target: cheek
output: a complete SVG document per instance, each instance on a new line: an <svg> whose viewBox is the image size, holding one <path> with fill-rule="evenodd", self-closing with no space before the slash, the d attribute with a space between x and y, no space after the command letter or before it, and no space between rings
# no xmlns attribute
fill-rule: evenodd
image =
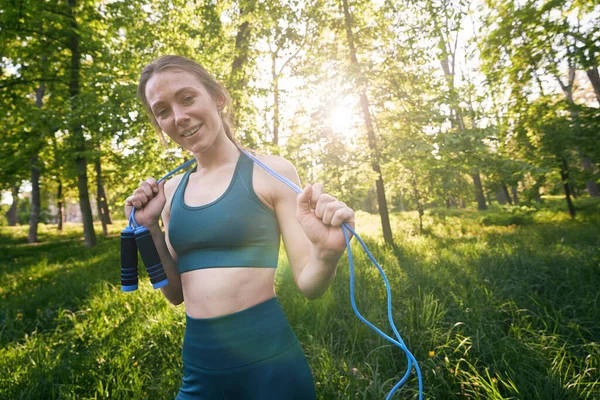
<svg viewBox="0 0 600 400"><path fill-rule="evenodd" d="M157 123L159 127L164 133L169 134L169 133L172 129L169 119L160 119L162 120L157 120Z"/></svg>

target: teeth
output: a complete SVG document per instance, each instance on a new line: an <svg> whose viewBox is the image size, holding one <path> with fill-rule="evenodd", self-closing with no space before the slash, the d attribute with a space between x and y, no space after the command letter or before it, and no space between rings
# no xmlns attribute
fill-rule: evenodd
<svg viewBox="0 0 600 400"><path fill-rule="evenodd" d="M203 125L202 123L201 125L197 127L186 133L182 134L183 137L188 137L192 135L198 131Z"/></svg>

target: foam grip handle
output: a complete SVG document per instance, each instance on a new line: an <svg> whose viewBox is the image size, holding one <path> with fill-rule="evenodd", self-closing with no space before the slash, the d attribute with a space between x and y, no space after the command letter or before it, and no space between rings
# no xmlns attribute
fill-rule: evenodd
<svg viewBox="0 0 600 400"><path fill-rule="evenodd" d="M155 289L165 286L168 282L166 274L164 271L160 258L149 231L141 225L135 231L135 239L137 247L139 250L154 289Z"/></svg>
<svg viewBox="0 0 600 400"><path fill-rule="evenodd" d="M121 287L122 291L128 292L136 290L138 287L138 261L137 248L134 234L134 230L130 227L126 227L121 233Z"/></svg>

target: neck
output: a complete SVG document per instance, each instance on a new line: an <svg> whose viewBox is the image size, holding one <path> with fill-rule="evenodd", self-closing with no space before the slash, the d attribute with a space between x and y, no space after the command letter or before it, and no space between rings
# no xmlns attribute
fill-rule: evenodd
<svg viewBox="0 0 600 400"><path fill-rule="evenodd" d="M216 168L225 164L236 162L240 154L238 147L222 132L222 133L209 149L203 152L193 154L198 164L198 169L209 170Z"/></svg>

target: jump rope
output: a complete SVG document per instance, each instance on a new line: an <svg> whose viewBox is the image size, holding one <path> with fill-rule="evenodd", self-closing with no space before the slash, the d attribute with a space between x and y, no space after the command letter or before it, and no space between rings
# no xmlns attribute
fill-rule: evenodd
<svg viewBox="0 0 600 400"><path fill-rule="evenodd" d="M352 308L356 316L364 323L386 340L400 348L407 355L407 369L405 374L387 395L386 400L391 399L392 395L405 383L414 367L417 374L419 390L419 400L423 399L422 377L420 369L415 358L406 346L397 329L393 320L390 284L384 272L358 234L347 223L343 223L342 228L348 253L350 280L350 296ZM354 296L354 268L349 233L355 236L372 262L376 266L386 285L388 316L388 320L396 338L390 337L364 318L357 309ZM121 290L127 292L135 291L138 287L138 263L137 250L139 249L141 256L152 285L155 290L169 284L157 251L149 231L144 227L137 224L134 216L136 207L133 207L129 220L129 224L121 233ZM302 191L296 184L279 175L246 151L238 147L239 150L271 175L291 188L299 195ZM192 164L197 160L193 159L188 161L159 179L158 183Z"/></svg>

